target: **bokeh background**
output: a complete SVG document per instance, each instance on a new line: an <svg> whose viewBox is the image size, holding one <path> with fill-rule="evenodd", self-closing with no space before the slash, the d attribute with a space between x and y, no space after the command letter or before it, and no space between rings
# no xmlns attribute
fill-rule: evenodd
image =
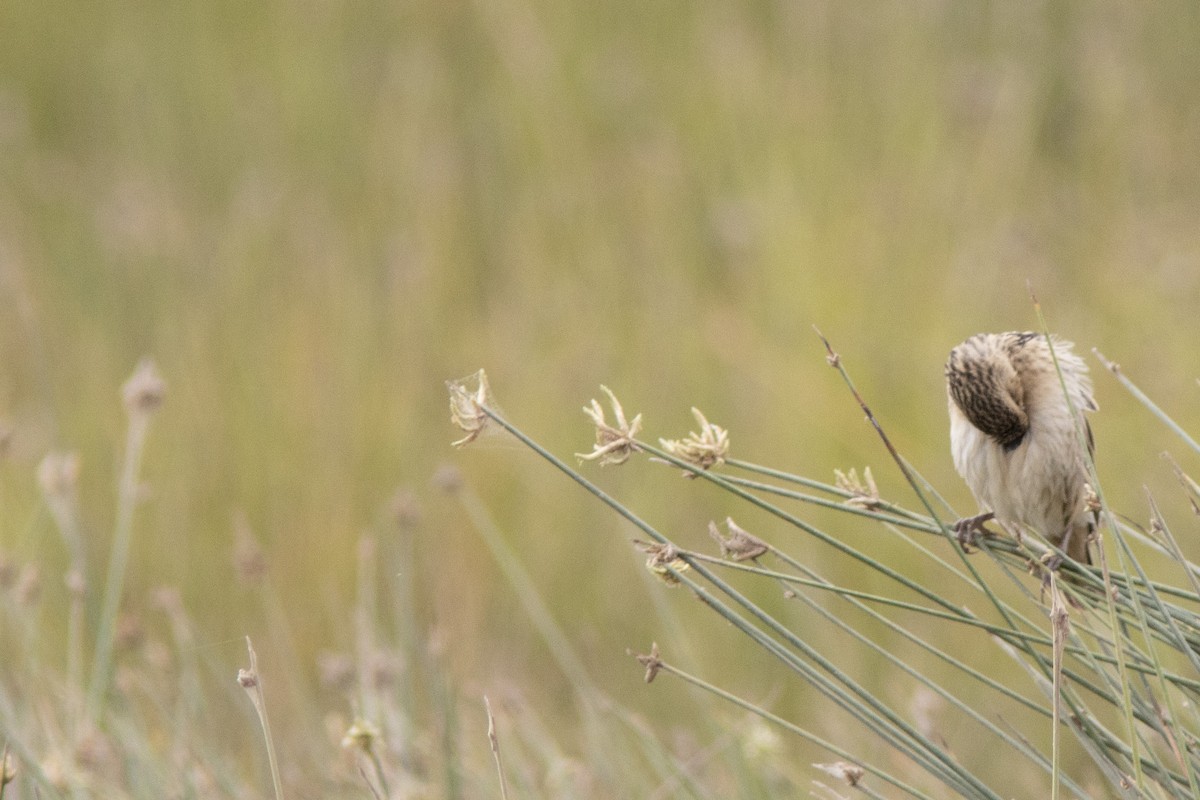
<svg viewBox="0 0 1200 800"><path fill-rule="evenodd" d="M286 669L291 690L275 709L296 737L342 701L319 688L319 654L352 650L360 538L393 553L412 595L386 598L437 651L439 668L472 704L464 735L483 736L481 693L515 693L570 745L578 723L570 688L460 504L429 483L438 466L451 463L485 506L603 691L646 714L648 729L667 743L720 706L668 682L647 687L625 649L675 641L690 669L802 719L808 694L688 598L647 576L629 527L513 441L494 435L454 452L444 382L485 367L505 414L563 458L588 448L593 434L579 409L606 384L646 420L646 435L676 437L693 428L691 405L731 431L735 456L830 480L834 469L871 465L884 493L908 502L907 490L824 355L812 325L828 336L900 450L964 512L974 509L949 460L941 366L948 349L975 331L1036 328L1032 286L1054 331L1114 359L1184 425L1196 430L1200 280L1200 10L1188 2L901 2L581 3L520 0L159 4L111 0L62 6L10 1L0 9L0 418L12 433L3 470L6 551L59 570L67 558L39 506L34 468L50 449L81 454L81 502L94 558L105 560L125 421L118 390L141 357L153 356L170 389L149 441L127 596L135 610L161 585L179 587L204 658L232 674L245 661L243 634L256 638L264 671ZM1161 426L1098 370L1099 471L1118 510L1144 519L1143 484L1169 488L1170 470L1157 453L1175 445ZM738 511L724 498L659 466L580 468L681 542L702 544L706 522ZM239 535L261 543L275 600L238 581L233 554ZM800 539L792 547L831 575L852 579L848 565ZM43 622L53 627L64 603L58 581L48 581ZM247 724L230 741L257 741ZM869 528L843 534L869 545Z"/></svg>

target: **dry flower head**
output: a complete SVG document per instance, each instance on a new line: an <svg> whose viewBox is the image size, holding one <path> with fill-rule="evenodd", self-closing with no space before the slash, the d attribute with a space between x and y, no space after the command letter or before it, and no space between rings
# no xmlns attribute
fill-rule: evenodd
<svg viewBox="0 0 1200 800"><path fill-rule="evenodd" d="M51 452L42 458L37 468L37 478L39 486L48 502L53 503L69 502L73 501L78 489L81 463L79 454L75 452L63 453Z"/></svg>
<svg viewBox="0 0 1200 800"><path fill-rule="evenodd" d="M162 404L165 395L166 385L152 359L144 358L139 363L133 374L122 387L122 395L128 412L132 415L147 415L158 409Z"/></svg>
<svg viewBox="0 0 1200 800"><path fill-rule="evenodd" d="M627 420L621 405L615 396L607 387L602 385L601 390L608 396L615 419L615 425L608 425L603 409L597 400L592 399L590 407L586 406L582 410L593 422L596 428L596 443L592 451L587 454L576 453L576 457L581 460L598 460L601 465L613 464L618 465L624 463L631 454L640 450L635 438L642 425L642 415L637 413L632 420Z"/></svg>
<svg viewBox="0 0 1200 800"><path fill-rule="evenodd" d="M357 668L352 656L346 653L325 651L317 655L317 669L321 685L326 688L339 691L349 691L355 686L357 675Z"/></svg>
<svg viewBox="0 0 1200 800"><path fill-rule="evenodd" d="M366 753L370 753L381 736L379 728L372 723L362 718L357 718L348 729L342 739L341 746L346 749L359 749Z"/></svg>
<svg viewBox="0 0 1200 800"><path fill-rule="evenodd" d="M237 675L237 682L243 689L250 690L258 687L258 676L256 672L242 668L239 668Z"/></svg>
<svg viewBox="0 0 1200 800"><path fill-rule="evenodd" d="M688 436L679 440L659 440L664 450L676 458L705 470L725 462L729 448L729 438L727 430L709 422L700 410L694 407L691 410L699 426L699 432L689 432ZM685 471L685 477L694 478L696 473Z"/></svg>
<svg viewBox="0 0 1200 800"><path fill-rule="evenodd" d="M436 468L431 478L431 484L438 490L450 494L457 492L463 487L464 479L460 470L452 464L442 464Z"/></svg>
<svg viewBox="0 0 1200 800"><path fill-rule="evenodd" d="M646 668L644 679L646 683L651 683L657 675L663 664L660 657L659 648L656 642L653 641L650 654L635 654L636 660Z"/></svg>
<svg viewBox="0 0 1200 800"><path fill-rule="evenodd" d="M460 380L447 382L452 423L467 435L451 444L455 447L462 447L474 441L485 430L490 419L485 410L493 405L493 400L485 371L481 369L474 374ZM471 382L476 383L473 389L467 385Z"/></svg>
<svg viewBox="0 0 1200 800"><path fill-rule="evenodd" d="M234 515L234 541L232 558L235 574L240 582L247 585L259 585L268 573L268 563L261 545L255 536L246 515L240 511Z"/></svg>
<svg viewBox="0 0 1200 800"><path fill-rule="evenodd" d="M414 490L408 487L398 487L391 496L388 506L391 519L398 529L406 531L419 527L422 519L422 511L420 498Z"/></svg>
<svg viewBox="0 0 1200 800"><path fill-rule="evenodd" d="M644 552L648 554L646 566L653 574L665 583L671 586L679 585L680 581L675 573L686 571L689 567L688 563L680 557L677 549L671 544L656 543L634 540L634 545Z"/></svg>
<svg viewBox="0 0 1200 800"><path fill-rule="evenodd" d="M755 559L769 552L769 546L764 542L738 526L731 517L727 517L725 523L728 530L728 536L722 535L715 522L709 521L709 534L719 545L723 556L736 562Z"/></svg>
<svg viewBox="0 0 1200 800"><path fill-rule="evenodd" d="M851 495L845 502L849 505L871 510L881 505L881 500L879 491L869 467L864 467L861 480L856 470L852 468L847 472L835 469L835 486Z"/></svg>
<svg viewBox="0 0 1200 800"><path fill-rule="evenodd" d="M845 782L849 787L857 787L865 774L864 769L857 765L842 761L828 763L814 763L813 766L834 777Z"/></svg>
<svg viewBox="0 0 1200 800"><path fill-rule="evenodd" d="M783 741L776 729L760 718L755 717L751 721L742 738L742 754L751 762L780 757L783 749Z"/></svg>
<svg viewBox="0 0 1200 800"><path fill-rule="evenodd" d="M81 570L73 568L67 571L64 577L64 584L71 597L77 600L81 600L85 596L87 588L86 578Z"/></svg>

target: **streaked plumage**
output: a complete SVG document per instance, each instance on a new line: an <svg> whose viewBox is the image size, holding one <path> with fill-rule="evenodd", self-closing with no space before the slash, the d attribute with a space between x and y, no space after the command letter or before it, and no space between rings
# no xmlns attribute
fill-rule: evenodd
<svg viewBox="0 0 1200 800"><path fill-rule="evenodd" d="M983 508L1013 534L1030 528L1061 548L1074 560L1090 564L1086 540L1093 526L1093 514L1087 507L1087 455L1092 447L1091 429L1084 420L1082 441L1069 407L1080 413L1096 409L1086 365L1072 350L1072 343L1035 333L1010 333L974 335L952 350L945 368L949 401L952 455L956 467ZM1050 350L1051 341L1063 376L1061 383Z"/></svg>

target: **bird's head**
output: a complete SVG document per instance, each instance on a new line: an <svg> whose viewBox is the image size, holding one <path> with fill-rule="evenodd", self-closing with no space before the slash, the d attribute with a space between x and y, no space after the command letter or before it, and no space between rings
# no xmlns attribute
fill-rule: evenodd
<svg viewBox="0 0 1200 800"><path fill-rule="evenodd" d="M1008 450L1020 444L1028 430L1029 422L1025 407L1025 390L1020 376L1011 359L1012 348L1030 340L1022 338L1033 334L979 334L968 339L951 351L945 369L948 393L951 401L970 423Z"/></svg>

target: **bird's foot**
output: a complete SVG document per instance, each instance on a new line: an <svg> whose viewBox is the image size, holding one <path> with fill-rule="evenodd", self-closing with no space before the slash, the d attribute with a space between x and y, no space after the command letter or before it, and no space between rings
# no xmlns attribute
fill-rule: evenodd
<svg viewBox="0 0 1200 800"><path fill-rule="evenodd" d="M1046 554L1042 557L1041 561L1045 568L1050 572L1056 572L1064 562L1064 556L1058 553L1051 552Z"/></svg>
<svg viewBox="0 0 1200 800"><path fill-rule="evenodd" d="M1041 576L1042 599L1045 600L1046 593L1052 588L1052 577L1059 573L1060 567L1065 563L1066 559L1063 555L1050 551L1035 561L1030 561L1032 574ZM1073 591L1059 592L1072 609L1084 609L1084 605ZM1058 580L1068 582L1077 589L1082 588L1077 578L1072 578L1070 571L1059 574Z"/></svg>
<svg viewBox="0 0 1200 800"><path fill-rule="evenodd" d="M994 512L987 512L974 516L961 519L954 523L952 527L955 532L958 541L965 553L970 553L977 545L979 538L989 532L983 526L985 522L992 520L994 516Z"/></svg>

